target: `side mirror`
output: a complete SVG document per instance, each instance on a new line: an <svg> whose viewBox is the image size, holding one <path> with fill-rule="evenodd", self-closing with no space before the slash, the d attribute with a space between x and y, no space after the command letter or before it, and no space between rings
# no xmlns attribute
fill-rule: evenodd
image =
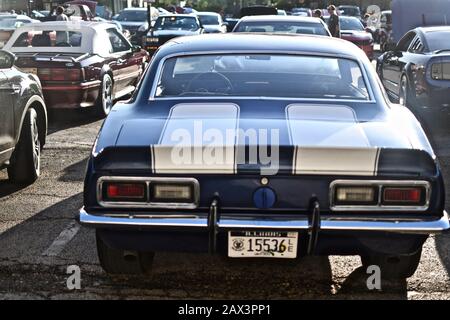
<svg viewBox="0 0 450 320"><path fill-rule="evenodd" d="M223 21L222 26L224 26L228 27L229 25L229 23L228 22L224 22Z"/></svg>
<svg viewBox="0 0 450 320"><path fill-rule="evenodd" d="M401 51L396 48L395 48L393 52L393 55L399 58L403 57L403 55L402 51Z"/></svg>
<svg viewBox="0 0 450 320"><path fill-rule="evenodd" d="M131 50L132 50L133 53L137 53L141 51L142 49L142 47L138 45L133 45Z"/></svg>
<svg viewBox="0 0 450 320"><path fill-rule="evenodd" d="M16 60L16 56L12 53L4 50L0 50L0 69L9 69L13 67Z"/></svg>

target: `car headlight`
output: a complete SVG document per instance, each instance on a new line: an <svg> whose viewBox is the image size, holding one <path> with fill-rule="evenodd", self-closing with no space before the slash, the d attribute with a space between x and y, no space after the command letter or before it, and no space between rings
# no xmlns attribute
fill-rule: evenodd
<svg viewBox="0 0 450 320"><path fill-rule="evenodd" d="M147 37L146 40L146 42L151 43L156 43L160 40L159 39L158 37Z"/></svg>

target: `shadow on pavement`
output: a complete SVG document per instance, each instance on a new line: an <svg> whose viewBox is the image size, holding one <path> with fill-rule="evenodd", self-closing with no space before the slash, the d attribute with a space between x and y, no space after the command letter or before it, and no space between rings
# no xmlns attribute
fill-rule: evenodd
<svg viewBox="0 0 450 320"><path fill-rule="evenodd" d="M5 180L0 180L0 199L4 197L8 196L14 193L26 188L29 185L21 185L12 183L7 179Z"/></svg>
<svg viewBox="0 0 450 320"><path fill-rule="evenodd" d="M50 110L49 115L49 123L48 134L50 134L67 129L84 125L92 123L100 120L100 118L94 114L91 110L87 109L69 109L65 110Z"/></svg>
<svg viewBox="0 0 450 320"><path fill-rule="evenodd" d="M390 298L397 299L407 299L407 284L406 280L381 280L381 290L369 290L367 284L367 280L370 275L366 273L365 268L361 266L353 271L345 280L338 291L337 296L338 298L344 295L348 295L358 297L363 295L360 294L366 294L367 298L374 299L378 298L381 299L386 299L385 295L388 294Z"/></svg>
<svg viewBox="0 0 450 320"><path fill-rule="evenodd" d="M64 168L63 173L59 179L57 180L64 182L77 182L84 181L85 175L85 170L87 165L88 157L85 158L69 166Z"/></svg>

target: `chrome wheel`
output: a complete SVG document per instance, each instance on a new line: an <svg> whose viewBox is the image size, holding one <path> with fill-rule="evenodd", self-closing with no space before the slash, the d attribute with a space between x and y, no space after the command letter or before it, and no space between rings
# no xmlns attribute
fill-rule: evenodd
<svg viewBox="0 0 450 320"><path fill-rule="evenodd" d="M108 115L112 107L113 102L112 99L112 93L113 85L111 77L108 75L104 75L103 79L102 88L102 103L103 111L104 115Z"/></svg>
<svg viewBox="0 0 450 320"><path fill-rule="evenodd" d="M406 107L407 105L407 82L405 77L402 77L401 83L400 86L399 100L399 104Z"/></svg>
<svg viewBox="0 0 450 320"><path fill-rule="evenodd" d="M40 171L40 163L41 145L39 137L39 130L36 117L33 117L31 125L32 142L33 154L33 161L35 170L37 175L39 175Z"/></svg>

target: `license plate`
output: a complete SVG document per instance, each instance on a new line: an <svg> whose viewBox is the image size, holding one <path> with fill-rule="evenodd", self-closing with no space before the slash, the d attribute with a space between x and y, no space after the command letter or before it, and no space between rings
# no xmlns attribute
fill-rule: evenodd
<svg viewBox="0 0 450 320"><path fill-rule="evenodd" d="M22 71L26 73L30 73L36 75L37 75L37 68L21 68Z"/></svg>
<svg viewBox="0 0 450 320"><path fill-rule="evenodd" d="M234 258L246 258L250 257L263 258L296 258L297 254L298 232L246 231L230 231L228 235L228 256Z"/></svg>

